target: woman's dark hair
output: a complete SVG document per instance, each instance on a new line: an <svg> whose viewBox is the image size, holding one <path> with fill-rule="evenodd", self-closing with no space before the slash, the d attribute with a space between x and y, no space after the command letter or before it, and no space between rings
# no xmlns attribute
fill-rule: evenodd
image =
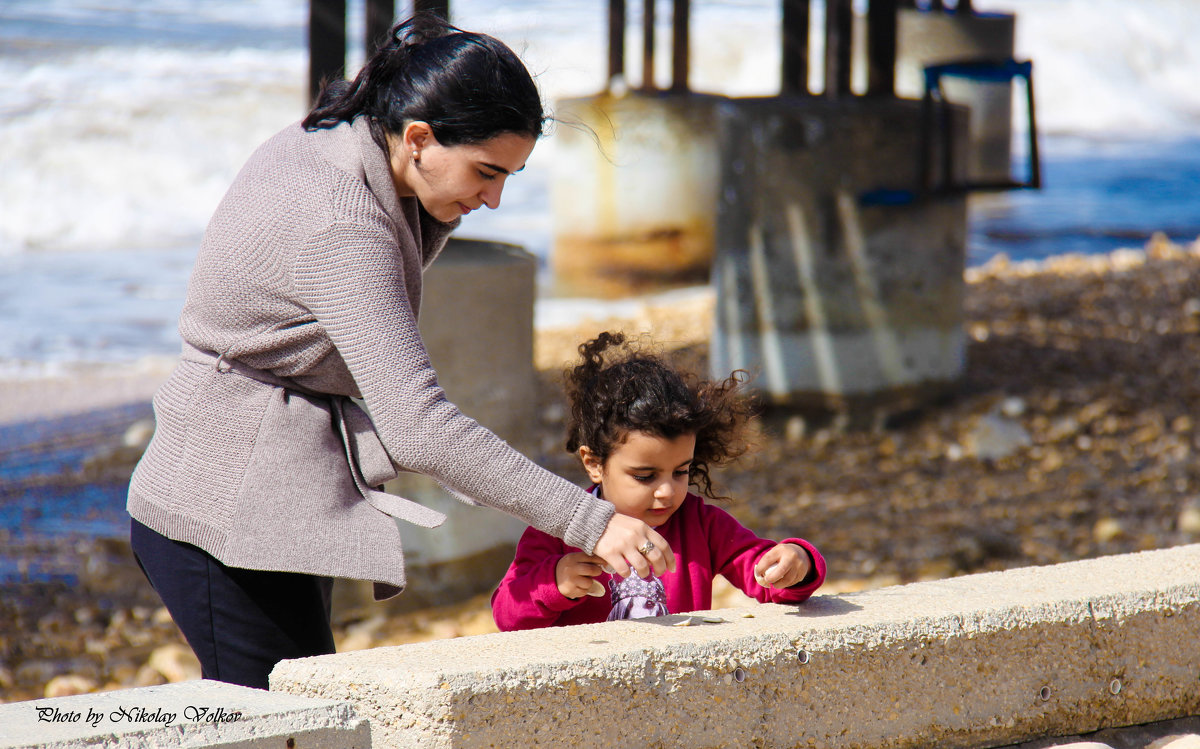
<svg viewBox="0 0 1200 749"><path fill-rule="evenodd" d="M387 42L369 59L352 82L338 79L325 84L315 107L301 123L310 131L368 116L375 141L386 150L385 133L400 134L408 121L428 122L438 143L445 146L477 144L508 132L537 138L543 134L547 118L537 89L525 65L505 44L490 36L460 30L434 14L420 14L393 27Z"/></svg>
<svg viewBox="0 0 1200 749"><path fill-rule="evenodd" d="M696 434L696 445L688 480L706 496L714 497L708 468L740 456L747 449L742 437L752 406L740 395L739 388L745 373L739 370L722 382L711 382L678 370L658 355L627 344L624 334L605 332L578 347L582 362L565 372L565 385L569 406L566 449L573 453L585 444L603 464L632 431L639 431L670 440L685 434Z"/></svg>

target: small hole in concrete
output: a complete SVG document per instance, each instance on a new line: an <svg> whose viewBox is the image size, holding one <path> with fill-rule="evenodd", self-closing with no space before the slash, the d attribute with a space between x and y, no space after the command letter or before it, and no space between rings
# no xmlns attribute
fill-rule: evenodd
<svg viewBox="0 0 1200 749"><path fill-rule="evenodd" d="M738 667L733 672L733 677L736 682L741 683L745 680L746 674L742 668Z"/></svg>
<svg viewBox="0 0 1200 749"><path fill-rule="evenodd" d="M1122 682L1118 679L1114 678L1110 683L1109 690L1111 694L1116 695L1120 693L1122 689Z"/></svg>
<svg viewBox="0 0 1200 749"><path fill-rule="evenodd" d="M1039 696L1041 700L1045 701L1049 700L1051 694L1051 690L1049 686L1043 686L1039 692Z"/></svg>
<svg viewBox="0 0 1200 749"><path fill-rule="evenodd" d="M806 651L801 649L797 651L797 659L800 664L807 664L809 661L809 655Z"/></svg>
<svg viewBox="0 0 1200 749"><path fill-rule="evenodd" d="M295 742L294 738L290 737L286 740L286 745L287 749L295 749Z"/></svg>

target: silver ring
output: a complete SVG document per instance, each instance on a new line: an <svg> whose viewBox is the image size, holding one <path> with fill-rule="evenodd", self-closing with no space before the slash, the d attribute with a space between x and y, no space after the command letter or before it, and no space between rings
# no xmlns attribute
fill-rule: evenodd
<svg viewBox="0 0 1200 749"><path fill-rule="evenodd" d="M654 544L648 539L643 545L637 548L637 551L644 556L646 556L650 553L656 548Z"/></svg>

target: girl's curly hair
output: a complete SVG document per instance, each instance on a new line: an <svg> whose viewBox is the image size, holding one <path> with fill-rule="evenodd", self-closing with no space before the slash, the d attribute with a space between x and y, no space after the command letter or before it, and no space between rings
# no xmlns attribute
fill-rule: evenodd
<svg viewBox="0 0 1200 749"><path fill-rule="evenodd" d="M719 383L700 379L693 374L677 370L658 355L627 343L622 333L605 332L578 347L582 362L563 373L569 407L566 449L573 453L585 445L604 463L632 430L670 439L695 433L696 444L688 481L706 496L714 497L709 467L733 460L745 452L744 428L751 414L751 403L739 393L746 372L738 370Z"/></svg>

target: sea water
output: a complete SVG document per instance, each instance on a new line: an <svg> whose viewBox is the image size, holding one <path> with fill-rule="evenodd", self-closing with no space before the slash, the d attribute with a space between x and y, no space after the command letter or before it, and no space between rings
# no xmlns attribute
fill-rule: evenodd
<svg viewBox="0 0 1200 749"><path fill-rule="evenodd" d="M260 142L304 114L306 82L307 0L6 0L0 7L0 280L0 377L37 376L95 366L123 367L146 357L172 357L177 351L176 323L192 258L208 217L245 159ZM1141 244L1157 229L1182 242L1200 235L1200 202L1192 198L1200 173L1200 46L1200 3L1185 0L976 0L977 8L1017 13L1018 56L1034 60L1045 187L1039 191L1017 191L974 201L967 262L975 265L1002 251L1019 260L1066 252L1092 253ZM456 23L493 34L513 45L532 69L547 100L597 92L605 82L607 4L598 0L452 0ZM691 87L731 95L771 95L779 89L779 0L693 0ZM525 172L509 181L502 209L467 217L459 234L523 244L545 264L551 241L549 178L555 138L540 143ZM349 2L350 70L362 63L362 0ZM537 319L544 324L580 306L541 299ZM630 49L636 49L641 3L629 3ZM669 49L670 3L662 3L660 48ZM641 80L638 55L629 55L631 81ZM663 54L655 77L666 84L668 55Z"/></svg>

